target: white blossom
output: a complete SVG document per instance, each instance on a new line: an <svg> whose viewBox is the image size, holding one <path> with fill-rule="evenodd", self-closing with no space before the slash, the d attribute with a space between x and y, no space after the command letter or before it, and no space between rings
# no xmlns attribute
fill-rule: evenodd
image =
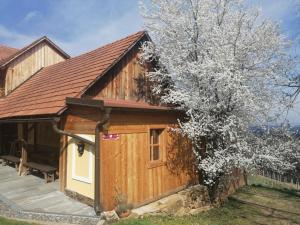
<svg viewBox="0 0 300 225"><path fill-rule="evenodd" d="M288 158L295 149L289 147L290 142L276 143L277 148L271 148L271 141L254 136L249 131L250 127L276 121L286 107L286 99L281 84L289 82L289 73L295 65L292 59L287 53L292 43L281 33L278 25L271 21L261 19L259 10L246 7L244 1L240 0L152 0L146 4L141 3L141 11L153 42L145 42L142 47L143 51L142 58L146 61L153 61L159 64L158 69L149 73L149 77L157 85L153 87L153 93L159 95L162 102L176 106L186 112L186 117L180 121L180 132L192 141L197 159L199 169L205 172L207 184L212 183L221 175L228 173L234 168L238 167L247 168L258 168L263 164L279 171L287 168L291 169L295 165ZM201 153L201 143L204 136L207 141L205 153Z"/></svg>

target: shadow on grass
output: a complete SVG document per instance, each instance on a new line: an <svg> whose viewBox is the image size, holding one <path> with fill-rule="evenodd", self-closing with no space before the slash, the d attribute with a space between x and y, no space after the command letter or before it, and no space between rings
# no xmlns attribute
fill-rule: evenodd
<svg viewBox="0 0 300 225"><path fill-rule="evenodd" d="M271 187L260 184L251 184L252 187L254 187L266 190L267 191L274 191L284 194L288 197L300 197L300 195L299 190L287 188L281 188Z"/></svg>
<svg viewBox="0 0 300 225"><path fill-rule="evenodd" d="M270 209L263 208L256 205L242 203L238 200L231 198L221 207L212 209L206 212L203 212L196 215L185 216L181 217L163 215L157 216L147 216L143 218L137 219L132 219L122 220L116 223L119 225L153 225L151 224L160 225L226 225L249 225L256 224L265 225L270 224L274 225L285 224L298 224L299 219L300 217L280 212Z"/></svg>
<svg viewBox="0 0 300 225"><path fill-rule="evenodd" d="M250 202L234 198L235 197L229 197L229 201L228 205L231 205L231 210L237 210L239 215L240 216L255 224L299 224L300 217L300 213L291 212L284 210L275 208L257 203Z"/></svg>

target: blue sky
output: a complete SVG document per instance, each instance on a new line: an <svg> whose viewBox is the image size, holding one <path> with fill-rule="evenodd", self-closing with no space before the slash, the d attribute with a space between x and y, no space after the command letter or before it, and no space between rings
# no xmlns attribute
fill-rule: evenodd
<svg viewBox="0 0 300 225"><path fill-rule="evenodd" d="M143 29L142 19L138 11L138 0L0 0L0 44L5 44L14 47L21 48L40 37L46 35L72 56L94 49L104 44L138 31ZM283 32L292 39L300 36L300 0L248 0L249 4L257 5L261 7L263 16L278 21ZM289 117L292 122L296 123L300 123L300 103ZM298 47L295 51L300 52L300 43L298 39Z"/></svg>
<svg viewBox="0 0 300 225"><path fill-rule="evenodd" d="M142 28L142 22L138 10L138 0L128 0L124 1L120 0L0 0L0 43L18 47L22 47L41 36L46 35L63 48L67 52L74 56L98 47L103 44L138 31Z"/></svg>
<svg viewBox="0 0 300 225"><path fill-rule="evenodd" d="M89 50L96 48L101 45L137 31L143 29L142 19L138 11L138 0L0 0L0 43L6 44L16 47L22 47L27 44L43 35L47 35L57 43L71 55L76 55ZM300 6L300 0L249 0L249 3L260 6L264 16L278 21L281 25L282 29L289 37L294 38L300 34L300 20L297 14L297 1Z"/></svg>

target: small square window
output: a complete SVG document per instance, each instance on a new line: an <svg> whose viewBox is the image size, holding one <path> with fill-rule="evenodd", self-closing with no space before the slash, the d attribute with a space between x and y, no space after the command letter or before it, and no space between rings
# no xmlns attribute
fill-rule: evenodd
<svg viewBox="0 0 300 225"><path fill-rule="evenodd" d="M161 151L162 145L161 141L162 137L163 129L151 129L150 132L150 161L157 161L161 159Z"/></svg>

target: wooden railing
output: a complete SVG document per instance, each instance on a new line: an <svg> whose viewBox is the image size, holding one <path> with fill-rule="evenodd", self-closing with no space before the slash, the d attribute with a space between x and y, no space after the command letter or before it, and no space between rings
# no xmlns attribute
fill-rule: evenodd
<svg viewBox="0 0 300 225"><path fill-rule="evenodd" d="M299 189L300 189L300 174L296 175L292 174L285 173L287 174L281 174L274 171L266 170L260 170L259 172L258 170L258 175L259 175L272 179L272 180L282 182L293 186L294 188Z"/></svg>

